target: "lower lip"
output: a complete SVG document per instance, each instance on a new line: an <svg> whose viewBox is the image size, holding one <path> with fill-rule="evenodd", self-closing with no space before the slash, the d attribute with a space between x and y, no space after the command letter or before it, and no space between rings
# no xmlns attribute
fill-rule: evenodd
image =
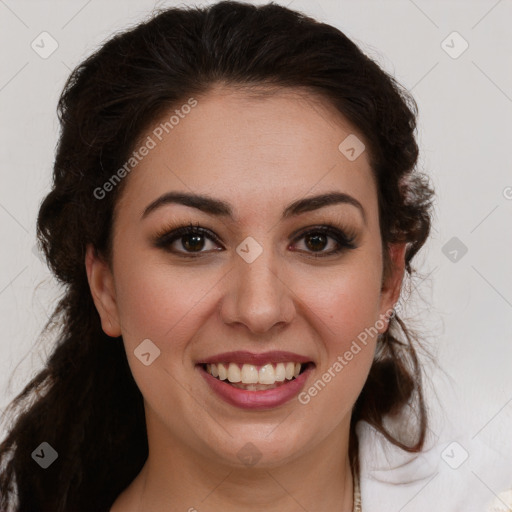
<svg viewBox="0 0 512 512"><path fill-rule="evenodd" d="M218 396L226 402L234 406L245 409L270 409L282 405L297 396L303 388L312 369L310 366L296 378L275 388L266 390L254 391L245 390L234 387L212 376L201 366L199 366L199 371L210 387Z"/></svg>

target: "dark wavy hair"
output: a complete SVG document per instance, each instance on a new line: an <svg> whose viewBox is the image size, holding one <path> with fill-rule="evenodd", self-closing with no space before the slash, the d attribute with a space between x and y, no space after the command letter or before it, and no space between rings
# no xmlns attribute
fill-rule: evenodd
<svg viewBox="0 0 512 512"><path fill-rule="evenodd" d="M89 288L84 262L87 243L111 262L113 211L126 179L100 201L93 194L126 162L144 131L164 113L192 96L205 95L216 83L249 90L253 86L300 89L322 97L363 135L377 185L384 278L392 267L387 244L406 242L405 273L412 275L411 260L427 239L430 229L433 192L426 177L416 169L418 147L415 138L417 106L410 94L338 29L273 3L261 6L225 1L203 8L172 8L153 12L148 20L114 36L75 68L67 80L57 107L61 128L55 159L52 188L40 206L37 222L38 243L64 292L42 334L52 333L55 343L44 367L9 405L7 433L0 447L0 511L42 511L53 512L107 510L140 471L148 455L143 399L128 366L122 337L112 339L104 333ZM389 329L378 341L375 361L352 413L350 443L352 462L357 465L356 423L364 419L391 442L413 453L423 449L427 424L418 351L422 345L396 313L391 319ZM408 409L417 415L412 444L392 433L384 423ZM39 468L30 455L45 440L58 452L58 460L46 469Z"/></svg>

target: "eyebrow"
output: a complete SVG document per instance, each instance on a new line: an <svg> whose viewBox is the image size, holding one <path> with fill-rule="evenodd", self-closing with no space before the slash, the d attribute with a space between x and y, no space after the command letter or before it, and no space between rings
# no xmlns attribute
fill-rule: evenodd
<svg viewBox="0 0 512 512"><path fill-rule="evenodd" d="M174 192L169 192L159 197L148 205L142 213L141 220L148 216L151 212L166 204L179 204L198 209L210 215L233 218L233 211L229 203L208 196L190 193ZM282 220L331 205L340 204L348 204L357 208L360 212L366 224L366 213L361 203L353 197L345 193L339 192L330 192L297 200L285 208L282 215Z"/></svg>

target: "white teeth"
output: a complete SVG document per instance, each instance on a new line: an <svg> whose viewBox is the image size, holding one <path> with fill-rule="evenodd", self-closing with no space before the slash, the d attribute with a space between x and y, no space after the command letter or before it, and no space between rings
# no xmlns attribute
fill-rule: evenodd
<svg viewBox="0 0 512 512"><path fill-rule="evenodd" d="M225 366L221 363L217 365L213 364L211 365L212 367L217 366L218 368L218 378L221 380L226 380L227 378L227 370Z"/></svg>
<svg viewBox="0 0 512 512"><path fill-rule="evenodd" d="M285 371L285 375L287 380L291 380L293 378L295 371L295 364L291 362L287 363L286 362Z"/></svg>
<svg viewBox="0 0 512 512"><path fill-rule="evenodd" d="M237 363L229 363L207 364L206 371L214 377L216 377L220 380L227 380L231 383L242 383L236 387L242 387L245 389L255 388L252 384L273 385L277 382L283 382L298 377L302 367L301 363L287 362L289 363L278 363L276 364L268 363L260 367L259 371L257 366L250 364L244 364L240 367Z"/></svg>
<svg viewBox="0 0 512 512"><path fill-rule="evenodd" d="M245 384L253 384L258 383L259 375L258 371L256 367L252 365L244 364L241 371L241 382Z"/></svg>
<svg viewBox="0 0 512 512"><path fill-rule="evenodd" d="M285 366L283 363L279 363L276 365L275 374L275 380L278 382L282 382L285 380L286 374L285 370Z"/></svg>
<svg viewBox="0 0 512 512"><path fill-rule="evenodd" d="M241 382L241 371L238 365L234 363L230 363L228 369L227 374L227 378L229 382L236 383Z"/></svg>
<svg viewBox="0 0 512 512"><path fill-rule="evenodd" d="M276 379L275 378L275 373L274 368L271 364L267 364L260 368L259 373L259 383L264 384L274 384Z"/></svg>

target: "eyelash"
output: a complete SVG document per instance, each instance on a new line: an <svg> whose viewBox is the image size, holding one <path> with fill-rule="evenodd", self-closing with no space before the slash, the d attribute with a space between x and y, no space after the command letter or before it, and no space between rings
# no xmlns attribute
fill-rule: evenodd
<svg viewBox="0 0 512 512"><path fill-rule="evenodd" d="M198 224L187 224L173 229L167 227L158 232L153 238L155 247L160 248L184 258L197 258L211 251L186 252L171 250L170 245L177 240L188 235L200 235L204 236L217 244L222 245L220 239L214 233ZM338 254L347 250L356 249L357 245L354 242L356 234L347 230L343 230L331 224L325 224L305 230L294 237L293 244L309 235L321 233L334 239L338 245L337 248L326 253L322 252L318 253L313 252L309 252L309 255L314 258L321 258Z"/></svg>

